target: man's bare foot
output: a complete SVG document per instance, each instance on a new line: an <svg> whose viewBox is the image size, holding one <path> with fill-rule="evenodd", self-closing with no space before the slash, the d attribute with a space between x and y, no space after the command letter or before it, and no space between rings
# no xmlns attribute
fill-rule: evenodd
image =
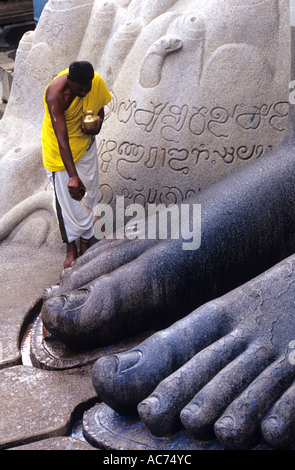
<svg viewBox="0 0 295 470"><path fill-rule="evenodd" d="M89 242L90 241L85 239L81 237L80 238L80 245L79 256L83 255L86 252L90 245Z"/></svg>
<svg viewBox="0 0 295 470"><path fill-rule="evenodd" d="M73 262L78 258L77 248L74 240L73 242L67 243L67 256L64 262L64 268L69 268Z"/></svg>

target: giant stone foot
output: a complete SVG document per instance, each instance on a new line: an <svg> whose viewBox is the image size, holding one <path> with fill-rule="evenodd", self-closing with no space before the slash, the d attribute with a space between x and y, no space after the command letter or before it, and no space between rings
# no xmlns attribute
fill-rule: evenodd
<svg viewBox="0 0 295 470"><path fill-rule="evenodd" d="M295 444L294 428L295 424L294 409L295 388L292 383L295 377L294 352L295 324L294 305L295 257L292 256L251 281L223 296L206 304L165 330L156 333L130 351L100 358L93 368L93 383L100 399L121 414L135 413L137 408L141 418L152 433L158 436L166 436L175 433L182 424L195 438L204 439L212 436L213 430L226 449L245 449L254 446L261 435L271 447L288 448Z"/></svg>
<svg viewBox="0 0 295 470"><path fill-rule="evenodd" d="M81 258L61 281L60 285L47 292L42 313L42 319L45 326L54 336L72 348L82 348L99 347L152 328L162 328L171 324L206 302L229 291L264 271L294 252L295 247L294 180L294 152L292 144L287 141L269 154L239 170L201 193L198 197L187 200L185 204L179 206L179 214L184 215L181 225L193 227L189 241L182 231L178 239L156 240L142 239L101 242ZM197 205L201 205L201 226L193 210ZM197 242L197 236L201 232L201 246ZM190 211L181 211L186 204Z"/></svg>
<svg viewBox="0 0 295 470"><path fill-rule="evenodd" d="M293 369L284 354L293 327L290 302L284 300L293 285L288 283L274 295L274 308L266 296L260 307L271 313L258 315L259 297L249 295L249 287L239 288L244 296L245 306L229 297L211 301L247 281L292 253L295 247L294 182L294 138L258 162L247 164L281 142L285 130L289 61L289 31L288 3L275 0L224 0L220 9L220 2L200 0L128 1L106 2L101 0L69 1L50 0L46 6L35 32L24 38L17 56L13 88L2 127L3 159L3 177L12 176L2 198L2 212L44 186L45 176L41 175L37 148L43 115L43 95L46 84L73 60L92 54L96 69L111 85L114 98L106 117L99 145L101 201L114 205L116 195L126 194L132 202L168 201L172 193L179 202L190 194L195 194L242 166L247 167L183 204L202 206L202 247L192 241L190 249L185 250L183 244L188 242L183 233L177 240L128 240L109 242L89 250L46 296L42 316L45 325L52 334L74 348L98 347L151 327L158 329L179 322L151 338L130 353L109 359L125 378L131 371L142 372L132 404L125 401L123 390L120 408L124 413L135 410L138 403L141 416L153 432L157 432L159 420L155 408L158 402L164 403L163 389L168 408L175 404L176 413L166 412L161 431L168 434L182 422L193 435L207 435L216 420L215 431L225 446L248 447L260 424L265 439L278 447L290 445L282 436L292 435L294 393L291 384ZM152 390L142 392L146 377L144 365L148 358L155 367ZM29 163L35 176L26 181L21 193L14 190L18 182L16 168L23 174ZM186 396L195 370L199 371L193 397ZM216 384L222 384L223 395L212 396ZM160 368L157 360L165 349L166 353ZM157 387L161 387L157 396L147 397ZM279 300L286 302L286 311L279 308ZM33 151L27 151L28 135ZM179 324L185 329L175 334ZM4 156L14 146L13 154ZM198 313L189 314L200 306ZM151 350L155 338L159 340Z"/></svg>

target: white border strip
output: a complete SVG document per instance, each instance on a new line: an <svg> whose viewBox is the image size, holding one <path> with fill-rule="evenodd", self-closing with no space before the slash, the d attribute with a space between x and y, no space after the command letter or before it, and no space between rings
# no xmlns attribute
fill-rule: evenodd
<svg viewBox="0 0 295 470"><path fill-rule="evenodd" d="M290 18L291 26L295 26L295 0L290 0Z"/></svg>

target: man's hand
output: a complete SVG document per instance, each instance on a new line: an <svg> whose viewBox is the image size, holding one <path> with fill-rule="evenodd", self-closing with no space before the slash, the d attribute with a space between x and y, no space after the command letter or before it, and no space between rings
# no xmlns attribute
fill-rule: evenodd
<svg viewBox="0 0 295 470"><path fill-rule="evenodd" d="M76 200L79 201L82 199L85 193L86 189L83 183L78 176L74 176L69 178L68 187L69 192L71 197Z"/></svg>
<svg viewBox="0 0 295 470"><path fill-rule="evenodd" d="M81 125L81 128L82 132L88 135L98 135L101 129L102 123L102 119L100 119L100 124L98 128L98 129L95 130L88 127L84 124Z"/></svg>

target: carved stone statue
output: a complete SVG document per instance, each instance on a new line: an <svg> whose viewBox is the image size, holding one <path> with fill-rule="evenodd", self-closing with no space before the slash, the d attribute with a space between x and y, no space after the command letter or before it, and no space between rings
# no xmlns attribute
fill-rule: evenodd
<svg viewBox="0 0 295 470"><path fill-rule="evenodd" d="M115 206L117 196L123 195L128 203L139 203L145 206L152 203L170 204L180 202L204 189L228 174L265 154L282 140L287 127L290 44L288 3L275 0L260 1L256 0L223 0L222 10L214 0L167 0L163 2L139 0L120 0L115 2L102 0L49 0L44 9L36 30L25 34L17 52L13 85L0 132L1 148L1 175L7 175L1 189L5 195L5 201L0 202L0 215L4 215L13 207L36 192L44 190L47 184L46 176L40 164L41 155L40 138L44 107L43 100L44 90L50 80L74 60L89 60L104 79L114 98L106 112L104 128L97 143L100 166L100 202ZM21 185L12 176L21 161L26 170L22 174Z"/></svg>
<svg viewBox="0 0 295 470"><path fill-rule="evenodd" d="M292 350L288 348L295 338L294 309L294 255L286 259L295 250L294 183L294 133L270 153L207 189L197 199L202 208L202 244L198 250L184 252L181 247L182 240L158 241L138 240L103 242L89 251L47 295L42 314L43 321L47 329L72 348L95 347L113 342L153 326L159 328L185 316L170 327L156 333L128 352L103 357L97 361L93 371L93 382L99 398L121 414L135 413L137 408L141 418L153 434L168 435L179 429L180 421L191 434L200 439L210 437L213 430L226 448L248 448L255 444L261 427L263 436L270 445L285 448L293 444L294 361L289 358ZM281 260L283 261L240 287L236 287ZM216 298L235 287L233 291Z"/></svg>
<svg viewBox="0 0 295 470"><path fill-rule="evenodd" d="M290 54L289 5L278 0L224 0L222 7L214 0L119 1L115 3L93 0L59 2L50 0L45 8L36 32L24 38L19 51L19 67L28 83L26 91L17 76L3 127L8 126L14 112L12 106L19 105L19 116L25 110L32 80L44 81L75 58L91 60L113 91L113 99L98 146L100 166L101 202L115 208L117 196L124 196L129 203L144 205L177 203L178 209L187 206L183 223L201 232L201 244L184 250L184 244L191 240L182 234L177 238L158 239L141 236L102 241L92 247L63 275L60 283L45 292L42 319L49 332L75 350L95 348L153 328L156 332L130 351L100 358L93 368L93 382L99 398L122 414L137 412L153 434L171 435L182 425L195 437L209 437L214 432L226 448L249 448L261 434L271 446L286 448L294 444L294 363L292 354L295 337L293 290L295 233L294 192L294 118L292 109L287 131ZM12 208L32 193L28 178L19 194L10 203ZM28 156L25 146L18 151L24 163L36 159L36 151ZM33 112L28 111L28 123L23 124L26 133L31 129ZM42 181L36 178L36 193L42 189ZM74 31L73 42L65 35ZM201 208L201 226L196 215Z"/></svg>

